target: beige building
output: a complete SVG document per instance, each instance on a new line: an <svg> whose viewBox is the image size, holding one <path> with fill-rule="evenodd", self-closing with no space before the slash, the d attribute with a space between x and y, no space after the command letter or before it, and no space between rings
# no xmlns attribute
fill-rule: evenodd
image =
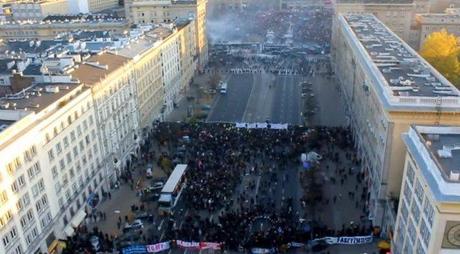
<svg viewBox="0 0 460 254"><path fill-rule="evenodd" d="M460 126L412 126L403 136L404 141L407 152L405 157L404 172L394 235L392 242L392 253L397 254L415 253L419 254L452 254L460 252L460 143Z"/></svg>
<svg viewBox="0 0 460 254"><path fill-rule="evenodd" d="M132 63L130 59L110 53L102 52L86 59L73 70L70 74L72 78L91 88L96 114L96 121L98 128L98 137L100 138L101 150L104 155L103 162L108 180L113 188L122 171L130 167L131 163L132 157L137 157L140 142L137 99L135 78Z"/></svg>
<svg viewBox="0 0 460 254"><path fill-rule="evenodd" d="M102 19L98 20L86 19L84 17L77 20L68 21L58 20L52 20L52 19L42 22L30 22L26 23L14 22L0 22L0 38L5 39L51 39L55 38L58 34L79 31L110 31L116 34L122 34L129 29L129 24L124 20L116 20ZM77 16L75 16L76 20Z"/></svg>
<svg viewBox="0 0 460 254"><path fill-rule="evenodd" d="M10 8L11 12L11 16L13 20L34 20L39 21L43 19L49 15L65 15L69 13L69 6L67 0L42 0L40 1L17 1L11 4Z"/></svg>
<svg viewBox="0 0 460 254"><path fill-rule="evenodd" d="M73 235L75 228L81 224L85 216L85 208L90 197L102 197L102 192L107 189L105 185L106 176L101 166L103 156L97 134L96 114L90 90L77 83L49 83L35 85L28 90L14 96L0 99L0 159L0 236L2 240L0 247L0 253L10 254L47 253L54 252L59 240Z"/></svg>
<svg viewBox="0 0 460 254"><path fill-rule="evenodd" d="M88 2L89 11L90 13L99 12L104 10L111 9L119 7L119 1L117 0L87 0ZM78 0L81 1L85 1L83 0ZM71 1L73 0L69 0Z"/></svg>
<svg viewBox="0 0 460 254"><path fill-rule="evenodd" d="M441 31L443 29L447 30L450 33L460 36L460 9L447 9L445 13L432 13L416 14L416 24L417 38L415 39L414 48L419 50L430 33Z"/></svg>
<svg viewBox="0 0 460 254"><path fill-rule="evenodd" d="M397 198L400 192L403 165L404 161L404 145L400 135L408 130L410 124L457 124L460 120L460 92L393 32L374 16L369 15L338 15L337 31L333 34L331 58L346 104L347 114L358 152L362 159L370 197L368 201L369 207L369 216L375 225L383 226L384 231L390 230L386 225L394 225L394 210L395 202L388 202Z"/></svg>
<svg viewBox="0 0 460 254"><path fill-rule="evenodd" d="M196 42L199 59L198 64L198 68L201 69L205 66L208 60L208 43L206 31L207 0L181 0L183 1L165 0L158 1L156 0L129 0L125 2L126 16L132 24L157 24L166 22L170 22L182 19L195 19L196 33Z"/></svg>

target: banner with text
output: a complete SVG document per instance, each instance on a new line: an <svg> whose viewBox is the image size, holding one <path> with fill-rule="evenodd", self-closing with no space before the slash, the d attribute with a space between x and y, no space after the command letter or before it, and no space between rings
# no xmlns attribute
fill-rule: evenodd
<svg viewBox="0 0 460 254"><path fill-rule="evenodd" d="M170 244L168 240L167 242L163 242L155 244L150 245L146 245L147 252L150 253L155 253L170 249Z"/></svg>
<svg viewBox="0 0 460 254"><path fill-rule="evenodd" d="M361 244L367 244L372 242L373 240L373 236L371 235L369 236L364 236L344 237L326 237L318 239L312 240L315 241L324 240L326 243L331 245L336 244L354 245Z"/></svg>

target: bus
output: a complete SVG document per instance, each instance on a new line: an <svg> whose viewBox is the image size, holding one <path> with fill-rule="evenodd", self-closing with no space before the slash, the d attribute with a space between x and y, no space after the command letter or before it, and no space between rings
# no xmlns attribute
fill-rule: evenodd
<svg viewBox="0 0 460 254"><path fill-rule="evenodd" d="M221 94L226 94L227 92L227 84L226 82L220 81L219 84L219 90Z"/></svg>
<svg viewBox="0 0 460 254"><path fill-rule="evenodd" d="M160 195L158 202L159 206L159 215L165 215L172 214L174 208L180 198L182 192L185 188L187 183L186 175L187 164L178 164L173 171L162 189Z"/></svg>

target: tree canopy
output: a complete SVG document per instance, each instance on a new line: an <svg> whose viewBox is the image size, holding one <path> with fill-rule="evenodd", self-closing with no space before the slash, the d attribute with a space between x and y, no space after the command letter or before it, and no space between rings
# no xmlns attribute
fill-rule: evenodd
<svg viewBox="0 0 460 254"><path fill-rule="evenodd" d="M459 38L443 29L438 32L434 32L428 36L421 48L420 54L435 68L443 75L453 84L458 88L460 88L460 45Z"/></svg>

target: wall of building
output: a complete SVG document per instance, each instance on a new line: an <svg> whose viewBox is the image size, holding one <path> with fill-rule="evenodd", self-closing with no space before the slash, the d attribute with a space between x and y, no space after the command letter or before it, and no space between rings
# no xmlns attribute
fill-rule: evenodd
<svg viewBox="0 0 460 254"><path fill-rule="evenodd" d="M34 3L30 2L31 3L13 3L11 6L12 18L15 20L41 20L49 15L65 15L69 13L69 6L67 0L57 0L55 1L46 1Z"/></svg>
<svg viewBox="0 0 460 254"><path fill-rule="evenodd" d="M42 24L39 23L26 25L16 24L0 24L0 38L5 39L51 39L55 38L57 34L71 32L79 30L98 31L111 31L115 33L121 34L130 27L129 26L128 23L120 22L97 22L93 23L90 22L86 23L70 23L58 24L60 23Z"/></svg>

